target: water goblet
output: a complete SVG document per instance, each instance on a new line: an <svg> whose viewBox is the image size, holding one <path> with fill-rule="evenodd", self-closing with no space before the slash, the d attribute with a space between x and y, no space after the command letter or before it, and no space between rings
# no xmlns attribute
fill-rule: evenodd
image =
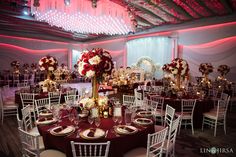
<svg viewBox="0 0 236 157"><path fill-rule="evenodd" d="M112 118L115 124L116 124L117 120L118 122L118 117L117 116L113 116Z"/></svg>
<svg viewBox="0 0 236 157"><path fill-rule="evenodd" d="M123 120L124 119L120 116L119 118L118 116L118 123L121 124Z"/></svg>
<svg viewBox="0 0 236 157"><path fill-rule="evenodd" d="M95 123L96 127L99 127L101 122L101 121L100 117L96 117L95 119Z"/></svg>
<svg viewBox="0 0 236 157"><path fill-rule="evenodd" d="M79 122L79 118L77 118L79 117L75 118L73 122L74 122L74 125L76 129L80 128L78 126Z"/></svg>
<svg viewBox="0 0 236 157"><path fill-rule="evenodd" d="M93 124L94 120L95 119L91 116L88 116L88 121L90 124L91 126Z"/></svg>

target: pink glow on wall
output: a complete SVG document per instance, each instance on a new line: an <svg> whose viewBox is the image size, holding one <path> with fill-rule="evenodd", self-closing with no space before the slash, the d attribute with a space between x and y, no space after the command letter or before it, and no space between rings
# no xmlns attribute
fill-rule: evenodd
<svg viewBox="0 0 236 157"><path fill-rule="evenodd" d="M198 31L198 30L211 29L216 28L229 26L232 25L236 25L236 22L230 22L226 23L216 24L213 25L203 26L193 28L181 29L176 31L180 33L181 32Z"/></svg>
<svg viewBox="0 0 236 157"><path fill-rule="evenodd" d="M182 45L186 48L198 48L202 49L206 48L211 47L222 44L223 43L229 41L235 41L236 43L236 36L232 36L234 37L223 38L218 40L215 40L215 41L202 44L196 45L192 45L186 46Z"/></svg>
<svg viewBox="0 0 236 157"><path fill-rule="evenodd" d="M2 49L17 50L23 52L32 54L39 53L54 53L52 52L57 53L67 53L68 51L68 49L55 49L39 50L35 50L22 47L9 44L4 43L0 43L0 48Z"/></svg>
<svg viewBox="0 0 236 157"><path fill-rule="evenodd" d="M133 40L134 39L147 37L158 36L166 36L171 35L171 32L169 31L165 32L151 33L147 34L137 35L129 37L128 36L128 40Z"/></svg>
<svg viewBox="0 0 236 157"><path fill-rule="evenodd" d="M86 46L95 45L105 44L109 43L122 41L126 41L126 38L118 38L116 39L112 39L103 41L99 41L86 44L88 45Z"/></svg>

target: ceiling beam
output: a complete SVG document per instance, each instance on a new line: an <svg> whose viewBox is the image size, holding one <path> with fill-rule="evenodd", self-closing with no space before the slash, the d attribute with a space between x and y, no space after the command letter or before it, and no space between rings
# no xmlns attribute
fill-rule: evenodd
<svg viewBox="0 0 236 157"><path fill-rule="evenodd" d="M174 0L166 0L165 2L168 6L172 8L172 7L176 9L174 10L178 10L176 11L179 12L179 13L184 15L185 16L190 19L193 19L193 17L185 10L181 7L177 5L175 5L177 4L172 1Z"/></svg>
<svg viewBox="0 0 236 157"><path fill-rule="evenodd" d="M190 5L187 5L189 4L184 1L181 2L188 6L191 10L197 14L200 18L203 17L203 16L196 11L195 12L195 8L194 10Z"/></svg>
<svg viewBox="0 0 236 157"><path fill-rule="evenodd" d="M171 14L159 6L155 4L149 0L148 1L149 4L154 6L160 10L164 12L168 15L176 19L177 21L182 22L182 20L175 16Z"/></svg>
<svg viewBox="0 0 236 157"><path fill-rule="evenodd" d="M205 3L201 0L196 0L197 2L209 12L211 13L209 14L216 15L217 13L212 10L212 9L207 7L207 5L205 5Z"/></svg>
<svg viewBox="0 0 236 157"><path fill-rule="evenodd" d="M154 14L154 13L150 11L145 8L139 6L131 2L128 2L127 0L127 4L128 4L139 10L143 12L145 12L154 17L159 19L160 20L164 22L168 22L166 21L162 18L156 14Z"/></svg>
<svg viewBox="0 0 236 157"><path fill-rule="evenodd" d="M228 12L229 13L233 13L233 9L230 5L228 0L220 0L220 1L225 8Z"/></svg>

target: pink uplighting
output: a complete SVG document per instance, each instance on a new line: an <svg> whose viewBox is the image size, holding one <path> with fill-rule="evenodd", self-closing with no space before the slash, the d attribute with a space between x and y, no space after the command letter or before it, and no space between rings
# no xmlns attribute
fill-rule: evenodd
<svg viewBox="0 0 236 157"><path fill-rule="evenodd" d="M108 0L101 0L97 1L97 7L92 7L91 1L79 0L70 0L70 3L67 5L65 5L64 0L40 0L40 6L35 8L32 1L31 13L35 15L35 19L39 21L43 21L49 23L50 25L62 28L67 31L75 32L84 34L88 33L97 34L107 34L111 35L122 34L126 34L134 30L132 24L132 22L126 9L120 5L119 5Z"/></svg>
<svg viewBox="0 0 236 157"><path fill-rule="evenodd" d="M228 41L236 41L236 36L232 36L234 37L222 38L224 39L215 40L215 41L202 44L195 45L185 46L183 47L188 48L197 48L204 49L209 47L213 47L214 46L219 45Z"/></svg>
<svg viewBox="0 0 236 157"><path fill-rule="evenodd" d="M22 47L9 44L4 43L0 43L0 48L3 49L18 50L22 52L29 53L34 53L32 54L39 53L59 53L64 52L62 53L68 52L68 49L53 49L39 50L35 50Z"/></svg>

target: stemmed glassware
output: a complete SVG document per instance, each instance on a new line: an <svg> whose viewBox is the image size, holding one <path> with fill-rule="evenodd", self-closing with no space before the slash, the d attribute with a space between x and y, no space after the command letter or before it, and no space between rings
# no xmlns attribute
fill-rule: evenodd
<svg viewBox="0 0 236 157"><path fill-rule="evenodd" d="M101 122L101 121L100 117L97 117L94 119L96 127L99 127Z"/></svg>
<svg viewBox="0 0 236 157"><path fill-rule="evenodd" d="M90 124L91 126L93 124L94 120L95 119L91 116L88 116L88 121Z"/></svg>

